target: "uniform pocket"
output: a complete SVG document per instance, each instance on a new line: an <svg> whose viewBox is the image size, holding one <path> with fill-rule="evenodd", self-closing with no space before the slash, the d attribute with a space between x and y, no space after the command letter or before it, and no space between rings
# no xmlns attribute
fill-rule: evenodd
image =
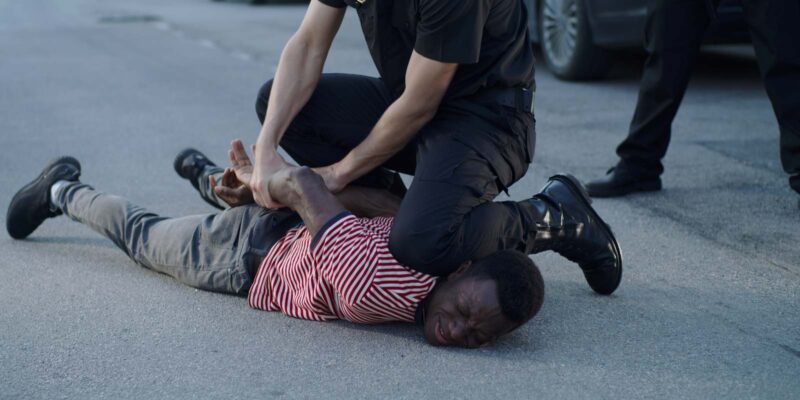
<svg viewBox="0 0 800 400"><path fill-rule="evenodd" d="M525 146L525 158L527 163L531 163L533 159L535 147L535 119L532 113L524 111L519 111L514 108L503 106L497 106L499 114L502 116L508 130L512 135L521 138L520 142Z"/></svg>
<svg viewBox="0 0 800 400"><path fill-rule="evenodd" d="M490 199L498 194L497 175L488 160L475 150L455 139L442 138L428 138L421 144L417 169L414 179L429 182L436 182L468 188L474 197Z"/></svg>

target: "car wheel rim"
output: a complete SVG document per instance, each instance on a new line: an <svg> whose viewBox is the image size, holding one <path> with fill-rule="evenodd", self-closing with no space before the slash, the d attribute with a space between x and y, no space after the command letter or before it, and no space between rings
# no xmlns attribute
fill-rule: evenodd
<svg viewBox="0 0 800 400"><path fill-rule="evenodd" d="M545 0L542 9L542 42L549 59L551 63L558 67L563 67L568 64L574 55L577 38L579 18L577 0Z"/></svg>

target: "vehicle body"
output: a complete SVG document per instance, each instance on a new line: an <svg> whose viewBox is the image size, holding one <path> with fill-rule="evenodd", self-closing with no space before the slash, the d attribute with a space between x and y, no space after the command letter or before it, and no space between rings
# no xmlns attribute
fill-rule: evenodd
<svg viewBox="0 0 800 400"><path fill-rule="evenodd" d="M525 0L529 15L529 25L532 41L542 46L542 54L552 72L559 78L570 80L600 78L609 70L613 56L612 50L627 49L641 49L643 45L647 10L649 0ZM714 43L741 43L749 41L749 33L743 17L741 0L723 0L718 8L716 17L709 28L707 41Z"/></svg>

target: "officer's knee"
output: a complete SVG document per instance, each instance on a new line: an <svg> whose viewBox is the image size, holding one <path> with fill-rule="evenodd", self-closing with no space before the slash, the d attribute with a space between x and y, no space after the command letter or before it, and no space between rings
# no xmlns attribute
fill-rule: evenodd
<svg viewBox="0 0 800 400"><path fill-rule="evenodd" d="M258 93L255 105L257 115L261 123L263 124L265 117L270 95L271 89L273 82L272 78L265 83L261 87Z"/></svg>
<svg viewBox="0 0 800 400"><path fill-rule="evenodd" d="M431 275L446 275L450 272L447 265L443 261L443 256L445 255L440 247L443 242L443 239L440 234L430 235L423 234L396 222L391 231L389 242L389 248L391 253L398 262L414 270Z"/></svg>

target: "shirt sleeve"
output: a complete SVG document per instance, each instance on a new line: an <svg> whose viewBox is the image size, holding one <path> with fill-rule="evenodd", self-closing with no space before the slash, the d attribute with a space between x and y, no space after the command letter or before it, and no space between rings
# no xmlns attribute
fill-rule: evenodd
<svg viewBox="0 0 800 400"><path fill-rule="evenodd" d="M419 4L419 16L415 46L415 51L428 58L442 62L464 64L476 63L479 59L484 27L488 17L489 7L489 0L421 0Z"/></svg>
<svg viewBox="0 0 800 400"><path fill-rule="evenodd" d="M332 285L342 304L350 306L356 305L364 298L372 284L380 260L390 254L388 250L388 235L383 232L371 229L362 220L350 214L340 218L322 232L312 250L312 255L323 278Z"/></svg>
<svg viewBox="0 0 800 400"><path fill-rule="evenodd" d="M347 4L342 0L317 0L324 4L332 7L339 8L343 8L347 6Z"/></svg>

